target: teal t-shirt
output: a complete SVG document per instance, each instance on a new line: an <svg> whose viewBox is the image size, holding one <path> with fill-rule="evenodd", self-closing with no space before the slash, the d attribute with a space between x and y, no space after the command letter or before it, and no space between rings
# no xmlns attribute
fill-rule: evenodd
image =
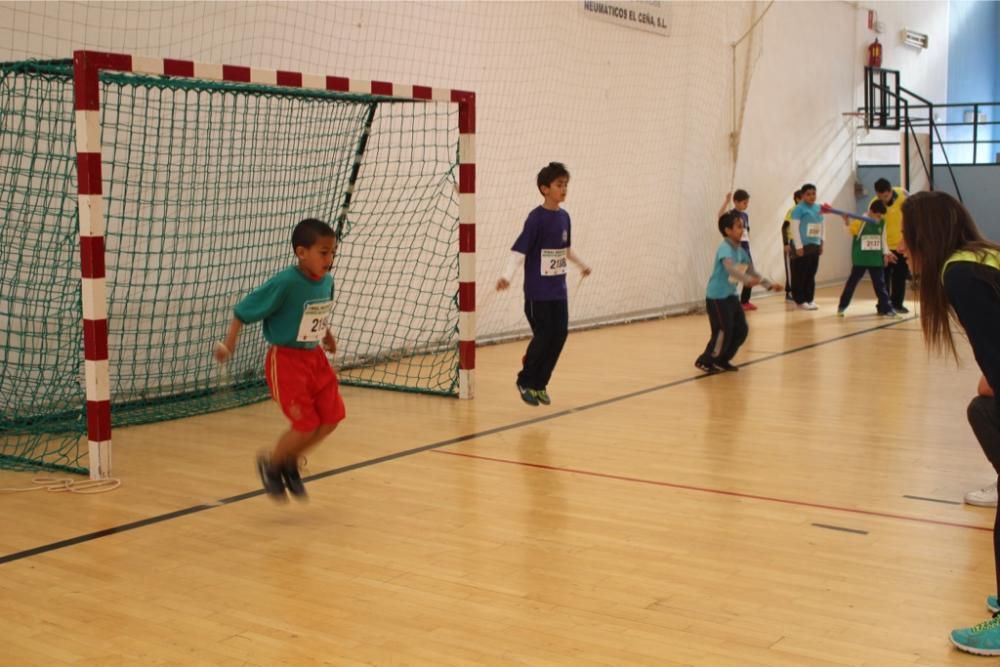
<svg viewBox="0 0 1000 667"><path fill-rule="evenodd" d="M822 227L823 229L824 218L819 205L815 204L810 205L802 201L792 210L792 218L798 226L801 240L803 245L821 245L823 238Z"/></svg>
<svg viewBox="0 0 1000 667"><path fill-rule="evenodd" d="M728 258L736 265L750 266L750 258L747 252L740 246L731 244L727 239L723 239L716 253L712 272L707 285L706 297L710 299L724 299L739 293L742 285L730 276L724 264L724 260Z"/></svg>
<svg viewBox="0 0 1000 667"><path fill-rule="evenodd" d="M313 348L321 341L329 325L333 302L333 277L328 273L317 281L308 277L294 264L278 273L239 302L234 309L234 316L245 324L263 321L263 333L266 340L274 345L299 348Z"/></svg>

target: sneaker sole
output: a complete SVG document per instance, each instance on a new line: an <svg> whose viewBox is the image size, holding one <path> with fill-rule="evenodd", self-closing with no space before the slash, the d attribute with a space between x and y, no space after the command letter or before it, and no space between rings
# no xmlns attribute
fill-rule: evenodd
<svg viewBox="0 0 1000 667"><path fill-rule="evenodd" d="M985 656L1000 656L1000 648L994 649L984 649L966 646L959 643L952 637L949 638L952 644L958 649L971 654Z"/></svg>
<svg viewBox="0 0 1000 667"><path fill-rule="evenodd" d="M978 507L995 508L997 507L997 501L983 501L972 499L965 498L963 503L970 505Z"/></svg>

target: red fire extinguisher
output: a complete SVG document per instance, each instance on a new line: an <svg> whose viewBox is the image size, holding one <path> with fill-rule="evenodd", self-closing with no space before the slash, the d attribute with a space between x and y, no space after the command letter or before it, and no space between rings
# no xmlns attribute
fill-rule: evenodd
<svg viewBox="0 0 1000 667"><path fill-rule="evenodd" d="M877 38L876 37L875 41L868 46L868 66L872 68L880 68L882 60L882 47Z"/></svg>

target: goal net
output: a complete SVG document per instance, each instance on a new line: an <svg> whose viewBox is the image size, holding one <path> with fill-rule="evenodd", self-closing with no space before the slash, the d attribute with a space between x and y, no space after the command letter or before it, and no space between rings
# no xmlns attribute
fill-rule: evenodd
<svg viewBox="0 0 1000 667"><path fill-rule="evenodd" d="M99 75L100 177L103 203L107 378L113 426L147 423L244 405L267 397L262 365L267 346L257 326L247 329L225 376L211 358L212 343L224 335L236 301L294 260L289 236L296 222L311 216L329 221L341 236L334 268L336 359L343 383L449 395L459 392L459 109L450 99L393 97L391 91L349 92L346 80L328 81L323 88L293 87L250 81L250 69L230 68L228 80L101 70ZM81 227L77 209L78 147L73 61L19 62L0 65L0 244L0 468L58 467L83 472L81 442L88 426L86 283L81 305Z"/></svg>

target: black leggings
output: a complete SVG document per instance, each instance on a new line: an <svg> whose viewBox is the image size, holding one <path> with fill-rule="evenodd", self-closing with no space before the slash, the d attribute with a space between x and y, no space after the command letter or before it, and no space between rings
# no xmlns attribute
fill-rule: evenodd
<svg viewBox="0 0 1000 667"><path fill-rule="evenodd" d="M710 320L711 336L703 354L699 358L699 362L710 364L714 362L726 363L730 361L747 338L748 332L748 327L745 314L736 296L732 296L725 299L706 299L707 312Z"/></svg>
<svg viewBox="0 0 1000 667"><path fill-rule="evenodd" d="M532 331L533 336L528 346L522 369L518 375L517 382L519 386L531 389L541 390L547 387L568 335L568 301L525 301L525 313Z"/></svg>
<svg viewBox="0 0 1000 667"><path fill-rule="evenodd" d="M893 251L897 261L888 265L885 269L885 274L887 286L892 306L897 309L903 306L906 294L907 280L910 276L909 268L905 256L899 252Z"/></svg>
<svg viewBox="0 0 1000 667"><path fill-rule="evenodd" d="M995 398L978 396L970 402L967 411L968 421L984 453L1000 477L1000 408ZM993 540L994 544L995 570L997 581L997 593L1000 594L1000 506L998 506L994 526Z"/></svg>
<svg viewBox="0 0 1000 667"><path fill-rule="evenodd" d="M797 304L810 303L814 301L815 295L815 282L819 261L819 254L815 252L808 252L800 256L792 257L791 267L792 273L792 287L794 299Z"/></svg>
<svg viewBox="0 0 1000 667"><path fill-rule="evenodd" d="M750 300L752 288L749 286L744 285L741 291L740 300L741 304L747 304ZM752 263L752 256L750 253L750 246L749 242L741 241L741 247L746 251L751 263Z"/></svg>

